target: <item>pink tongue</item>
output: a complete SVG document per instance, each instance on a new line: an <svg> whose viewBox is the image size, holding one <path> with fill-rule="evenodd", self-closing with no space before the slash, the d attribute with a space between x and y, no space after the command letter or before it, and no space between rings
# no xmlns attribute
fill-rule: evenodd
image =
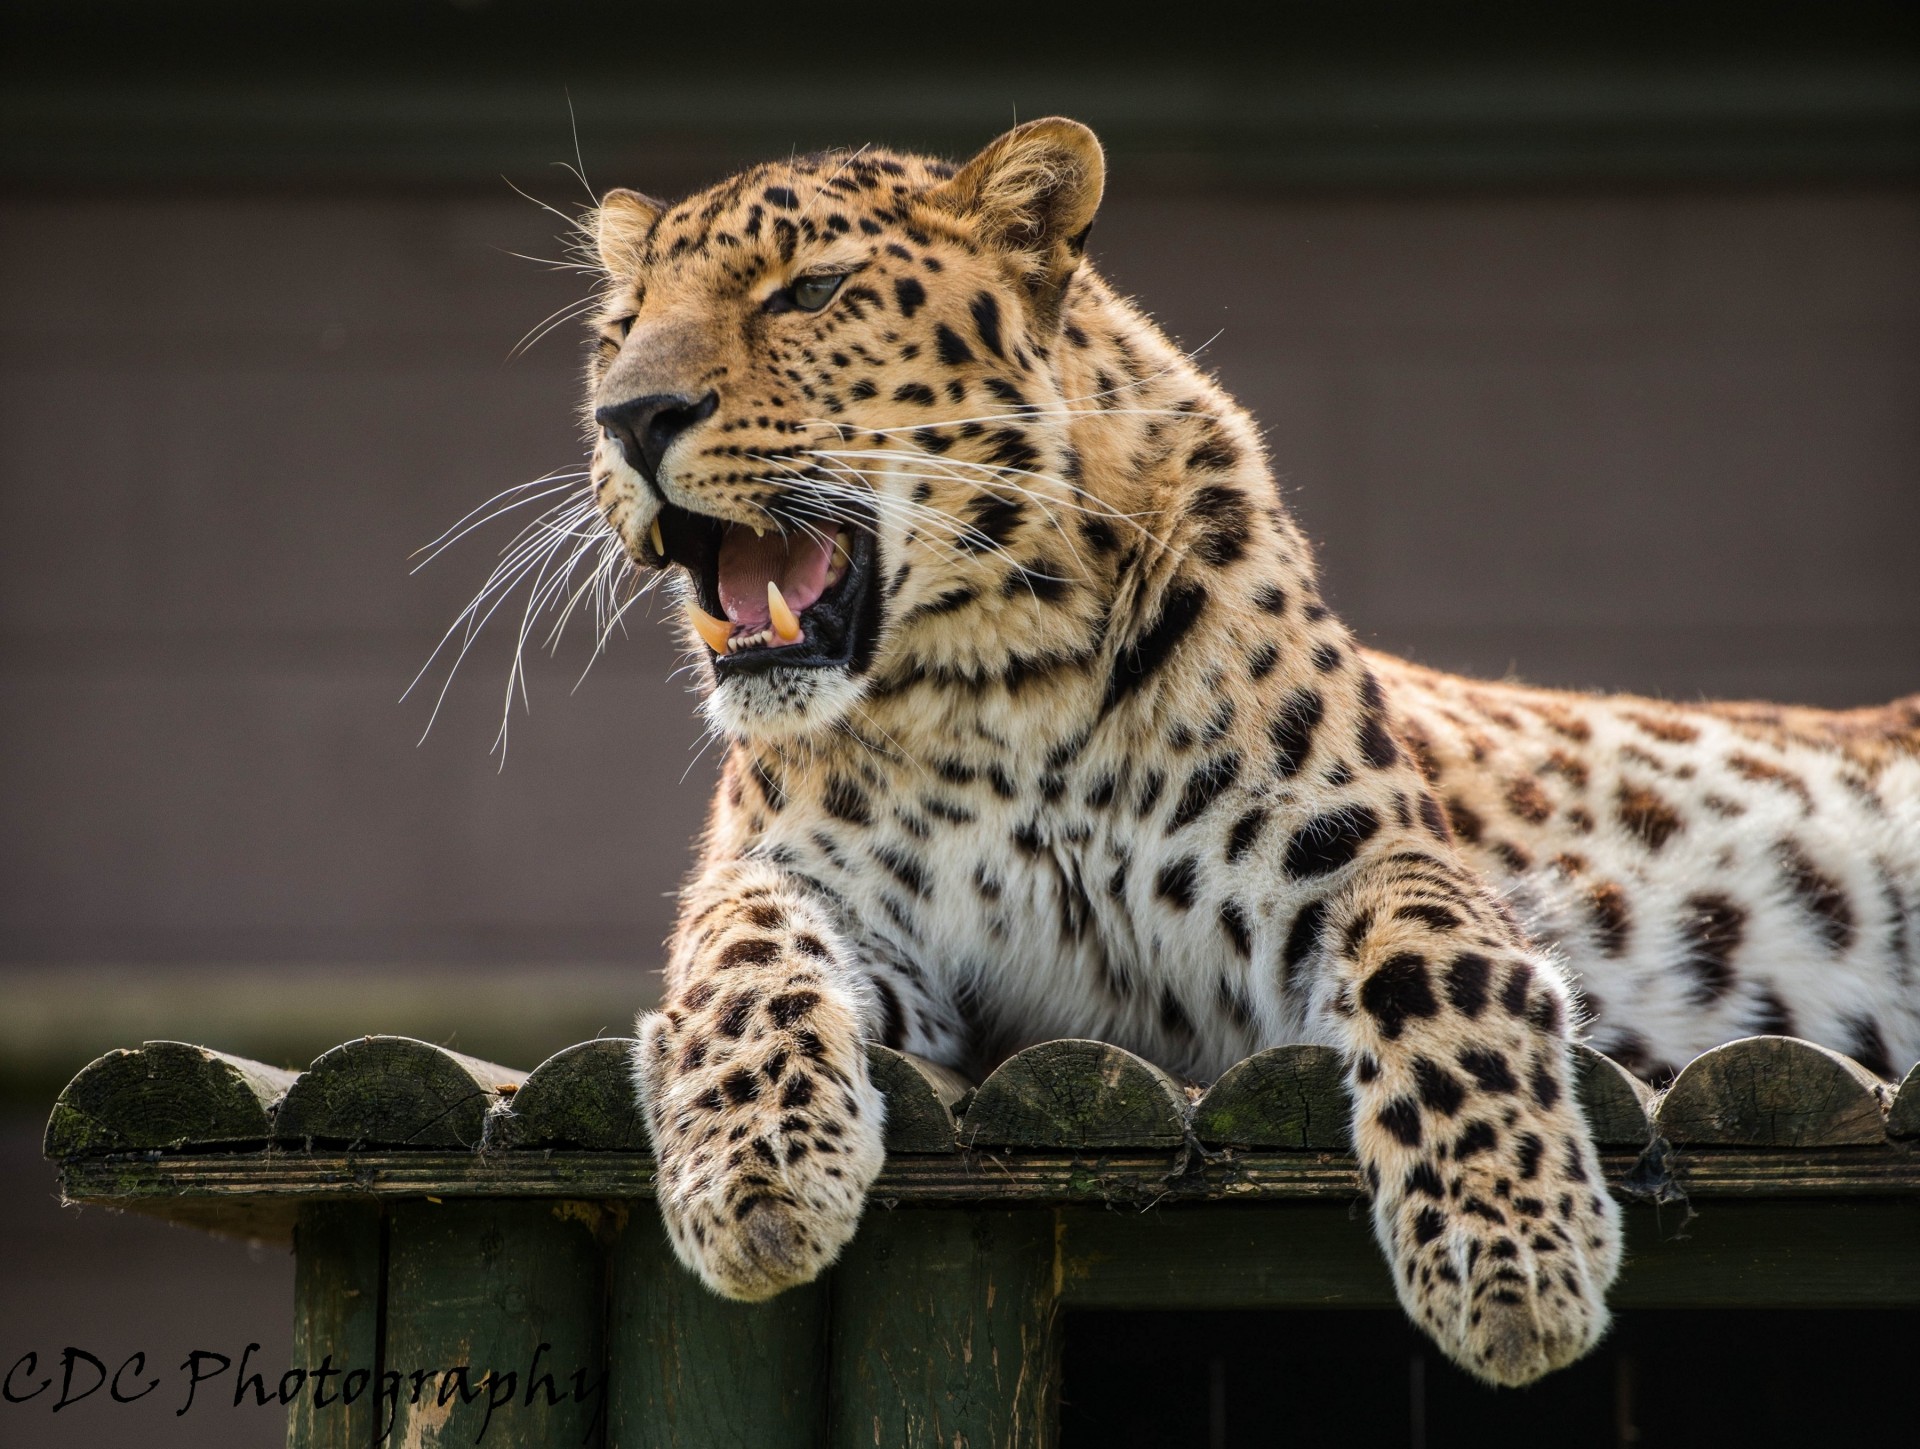
<svg viewBox="0 0 1920 1449"><path fill-rule="evenodd" d="M767 582L776 582L796 616L819 599L825 588L831 558L829 546L811 534L797 533L784 537L772 529L758 537L750 527L730 525L723 539L718 557L718 592L726 617L752 634L770 623Z"/></svg>

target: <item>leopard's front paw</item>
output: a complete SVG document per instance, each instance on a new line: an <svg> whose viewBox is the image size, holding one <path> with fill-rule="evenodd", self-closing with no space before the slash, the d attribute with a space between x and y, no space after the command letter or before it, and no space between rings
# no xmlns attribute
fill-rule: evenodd
<svg viewBox="0 0 1920 1449"><path fill-rule="evenodd" d="M1522 1386L1579 1358L1599 1341L1610 1323L1604 1297L1619 1265L1619 1218L1580 1126L1476 1118L1451 1124L1441 1140L1427 1142L1403 1179L1375 1199L1376 1224L1394 1265L1396 1288L1407 1311L1460 1367L1495 1385Z"/></svg>
<svg viewBox="0 0 1920 1449"><path fill-rule="evenodd" d="M730 1298L754 1302L813 1278L835 1259L857 1228L867 1191L883 1161L884 1102L868 1077L861 1038L852 1012L822 990L796 989L764 995L746 986L727 992L696 985L665 1011L645 1016L639 1024L635 1074L656 1152L658 1202L679 1258L715 1291Z"/></svg>

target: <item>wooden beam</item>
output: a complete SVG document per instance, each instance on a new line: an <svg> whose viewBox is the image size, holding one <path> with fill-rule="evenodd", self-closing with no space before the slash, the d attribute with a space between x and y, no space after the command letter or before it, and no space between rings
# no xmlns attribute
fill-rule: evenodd
<svg viewBox="0 0 1920 1449"><path fill-rule="evenodd" d="M514 1092L503 1092L485 1119L486 1149L573 1148L606 1151L647 1151L649 1143L645 1122L636 1098L631 1068L632 1038L601 1038L566 1048L543 1061Z"/></svg>
<svg viewBox="0 0 1920 1449"><path fill-rule="evenodd" d="M966 1146L1086 1147L1176 1145L1186 1137L1186 1100L1179 1085L1166 1073L1125 1049L1096 1040L1063 1039L1032 1046L1007 1059L979 1087L966 1111L960 1137Z"/></svg>
<svg viewBox="0 0 1920 1449"><path fill-rule="evenodd" d="M1339 1053L1325 1046L1298 1044L1270 1048L1231 1066L1209 1089L1194 1110L1193 1131L1201 1141L1213 1145L1350 1152L1351 1096L1347 1087L1345 1065Z"/></svg>
<svg viewBox="0 0 1920 1449"><path fill-rule="evenodd" d="M193 1045L152 1040L137 1049L108 1052L77 1074L57 1099L45 1133L45 1153L52 1158L133 1151L264 1144L272 1136L271 1117L274 1106L296 1081L293 1073Z"/></svg>
<svg viewBox="0 0 1920 1449"><path fill-rule="evenodd" d="M349 1145L477 1148L482 1144L486 1114L501 1100L502 1089L517 1090L527 1073L478 1060L426 1042L400 1036L370 1036L340 1045L319 1057L288 1090L275 1119L275 1140L286 1145L343 1144Z"/></svg>
<svg viewBox="0 0 1920 1449"><path fill-rule="evenodd" d="M1888 1114L1887 1129L1890 1136L1903 1139L1920 1137L1920 1064L1916 1064L1907 1074L1898 1088Z"/></svg>
<svg viewBox="0 0 1920 1449"><path fill-rule="evenodd" d="M1674 1144L1778 1147L1883 1143L1887 1138L1879 1080L1860 1065L1824 1047L1790 1037L1758 1036L1732 1042L1709 1051L1687 1065L1656 1106L1653 1122L1658 1133Z"/></svg>
<svg viewBox="0 0 1920 1449"><path fill-rule="evenodd" d="M868 1047L869 1071L887 1101L885 1146L889 1154L957 1151L954 1107L972 1094L972 1086L961 1075L924 1059L877 1045Z"/></svg>

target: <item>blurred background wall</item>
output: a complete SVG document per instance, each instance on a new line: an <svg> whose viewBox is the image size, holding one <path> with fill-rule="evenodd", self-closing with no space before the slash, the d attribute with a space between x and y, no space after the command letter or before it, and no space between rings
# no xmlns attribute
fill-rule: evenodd
<svg viewBox="0 0 1920 1449"><path fill-rule="evenodd" d="M534 668L503 766L495 742L515 615L476 644L422 742L441 671L398 700L513 529L496 525L409 577L409 555L499 489L578 463L579 329L567 322L522 354L515 342L583 294L582 278L520 258L563 256L563 214L613 183L674 195L770 153L870 140L965 155L1016 119L1063 112L1093 123L1110 147L1111 185L1092 255L1255 410L1348 619L1368 641L1441 666L1570 686L1857 705L1920 688L1920 46L1910 4L1485 4L1288 0L1243 11L1189 6L1140 24L1113 7L451 3L14 2L0 10L0 852L0 1092L17 1105L6 1160L18 1224L43 1222L49 1188L31 1139L56 1086L98 1049L176 1035L292 1065L359 1031L409 1030L524 1067L580 1036L624 1030L643 1001L712 773L665 630L637 612L578 690L586 633ZM261 1296L255 1337L281 1331L284 1262L232 1269Z"/></svg>

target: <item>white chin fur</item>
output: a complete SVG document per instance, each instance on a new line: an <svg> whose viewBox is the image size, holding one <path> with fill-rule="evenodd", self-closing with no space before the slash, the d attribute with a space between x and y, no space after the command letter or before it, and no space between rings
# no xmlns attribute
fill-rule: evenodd
<svg viewBox="0 0 1920 1449"><path fill-rule="evenodd" d="M718 731L738 739L785 740L817 734L835 727L848 715L864 691L863 683L843 669L781 669L724 680L707 695L701 706L710 724Z"/></svg>

